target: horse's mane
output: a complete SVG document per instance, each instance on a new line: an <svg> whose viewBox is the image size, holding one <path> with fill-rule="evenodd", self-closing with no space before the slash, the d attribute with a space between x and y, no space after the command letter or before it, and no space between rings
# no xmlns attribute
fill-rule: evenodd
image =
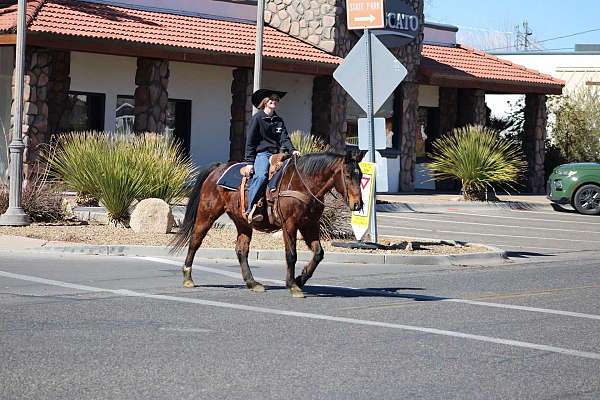
<svg viewBox="0 0 600 400"><path fill-rule="evenodd" d="M303 155L297 159L296 164L298 170L301 174L309 176L313 176L318 174L329 168L337 160L340 155L332 152L326 152L322 153L311 153Z"/></svg>

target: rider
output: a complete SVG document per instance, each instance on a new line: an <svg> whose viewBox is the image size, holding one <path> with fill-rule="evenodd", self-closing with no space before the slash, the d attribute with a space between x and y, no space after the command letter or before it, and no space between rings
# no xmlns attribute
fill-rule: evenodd
<svg viewBox="0 0 600 400"><path fill-rule="evenodd" d="M262 194L266 185L269 168L269 159L271 155L279 152L282 148L295 155L300 154L293 146L283 120L275 111L281 98L287 93L268 89L259 89L252 94L252 103L259 111L251 118L246 140L245 161L254 164L246 170L249 175L254 174L248 187L248 202L246 210L246 216L249 222L262 222L263 216L259 214L254 215L256 211L256 203Z"/></svg>

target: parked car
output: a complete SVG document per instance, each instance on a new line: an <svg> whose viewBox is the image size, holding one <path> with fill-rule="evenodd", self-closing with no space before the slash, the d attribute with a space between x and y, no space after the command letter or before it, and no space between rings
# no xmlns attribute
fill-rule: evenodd
<svg viewBox="0 0 600 400"><path fill-rule="evenodd" d="M553 203L560 204L571 204L575 210L582 214L593 215L600 215L600 163L570 163L560 165L554 169L547 182L547 196Z"/></svg>

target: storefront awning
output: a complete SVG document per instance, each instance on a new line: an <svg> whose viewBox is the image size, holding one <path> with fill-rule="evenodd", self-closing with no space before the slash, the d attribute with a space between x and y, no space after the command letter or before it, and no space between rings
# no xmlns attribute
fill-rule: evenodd
<svg viewBox="0 0 600 400"><path fill-rule="evenodd" d="M453 47L430 45L423 45L420 69L420 82L427 84L439 86L475 89L482 89L489 93L509 93L522 94L527 93L550 94L561 94L564 82L551 76L535 71L463 45L457 45Z"/></svg>

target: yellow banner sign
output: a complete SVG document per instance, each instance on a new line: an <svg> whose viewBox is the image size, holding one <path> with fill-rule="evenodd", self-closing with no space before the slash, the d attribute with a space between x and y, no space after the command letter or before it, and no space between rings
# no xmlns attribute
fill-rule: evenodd
<svg viewBox="0 0 600 400"><path fill-rule="evenodd" d="M370 215L372 211L372 202L374 198L376 166L376 163L362 162L359 165L363 174L361 184L361 192L363 203L363 210L352 212L351 224L356 238L357 240L361 240L369 228L370 219Z"/></svg>

